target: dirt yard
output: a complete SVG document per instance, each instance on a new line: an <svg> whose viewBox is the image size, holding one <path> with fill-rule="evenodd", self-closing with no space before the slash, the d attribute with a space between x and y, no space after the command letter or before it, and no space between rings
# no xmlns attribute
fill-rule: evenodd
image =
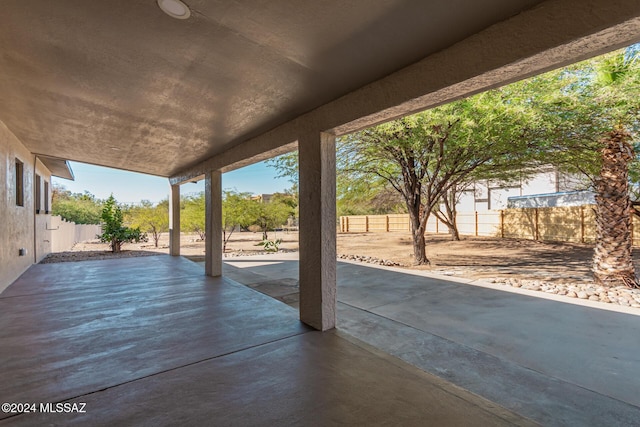
<svg viewBox="0 0 640 427"><path fill-rule="evenodd" d="M593 246L562 243L540 242L525 240L466 237L460 241L452 241L446 235L430 235L427 239L427 255L431 262L431 266L412 266L413 257L411 236L406 233L360 233L358 234L338 234L338 253L373 256L398 262L407 268L443 272L451 272L475 278L482 278L508 275L515 277L550 281L567 279L590 280L590 263L593 250Z"/></svg>
<svg viewBox="0 0 640 427"><path fill-rule="evenodd" d="M432 266L413 266L411 236L406 233L352 233L337 235L338 254L368 256L393 261L407 268L449 273L476 278L503 276L551 281L564 280L590 281L590 264L593 247L588 245L485 238L466 238L461 241L453 242L443 235L429 235L427 242L427 255L432 262ZM116 256L108 251L108 245L93 241L78 244L70 251L51 255L43 262L75 261L85 259L107 259ZM256 245L261 239L261 233L235 232L228 243L226 256L249 255L263 253L262 248ZM168 235L163 233L157 249L152 242L124 245L121 257L142 256L168 252ZM181 240L181 254L188 256L204 256L204 243L194 234L183 234ZM269 239L282 239L281 250L298 251L298 237L296 232L269 233Z"/></svg>

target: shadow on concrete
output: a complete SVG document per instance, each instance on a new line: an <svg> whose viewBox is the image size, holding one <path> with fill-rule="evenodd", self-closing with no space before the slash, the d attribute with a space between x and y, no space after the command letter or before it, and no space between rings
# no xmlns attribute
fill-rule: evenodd
<svg viewBox="0 0 640 427"><path fill-rule="evenodd" d="M545 425L636 425L640 417L640 378L636 374L640 369L640 317L443 280L398 272L358 264L338 262L338 328L375 347ZM287 257L245 257L225 261L224 274L230 278L283 301L279 294L293 290L298 276L298 262ZM291 299L294 293L285 293Z"/></svg>

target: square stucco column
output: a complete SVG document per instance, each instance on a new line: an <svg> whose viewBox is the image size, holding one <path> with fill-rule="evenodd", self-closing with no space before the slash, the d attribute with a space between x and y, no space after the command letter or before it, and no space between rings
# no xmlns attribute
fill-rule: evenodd
<svg viewBox="0 0 640 427"><path fill-rule="evenodd" d="M170 256L180 256L180 185L170 185L169 210L169 236Z"/></svg>
<svg viewBox="0 0 640 427"><path fill-rule="evenodd" d="M299 255L300 319L305 323L319 330L325 331L334 328L336 324L336 207L335 136L324 133L305 135L298 140L299 160Z"/></svg>
<svg viewBox="0 0 640 427"><path fill-rule="evenodd" d="M206 174L205 181L205 216L206 220L205 229L206 234L205 249L205 273L209 276L222 276L222 198L221 175L221 171L211 171Z"/></svg>

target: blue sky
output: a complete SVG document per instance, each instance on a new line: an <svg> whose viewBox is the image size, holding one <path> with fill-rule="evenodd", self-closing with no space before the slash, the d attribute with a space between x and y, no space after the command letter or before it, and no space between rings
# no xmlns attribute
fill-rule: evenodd
<svg viewBox="0 0 640 427"><path fill-rule="evenodd" d="M149 200L155 203L168 197L169 188L168 179L149 175L124 171L74 162L70 162L75 177L75 181L53 177L52 182L56 185L61 185L73 193L82 193L88 191L100 199L106 199L112 193L118 202L128 204L137 203L144 199ZM291 187L291 183L287 179L275 178L277 173L272 167L268 167L263 161L222 175L222 188L257 194L279 192ZM181 194L187 194L204 191L204 179L195 184L188 183L181 186Z"/></svg>

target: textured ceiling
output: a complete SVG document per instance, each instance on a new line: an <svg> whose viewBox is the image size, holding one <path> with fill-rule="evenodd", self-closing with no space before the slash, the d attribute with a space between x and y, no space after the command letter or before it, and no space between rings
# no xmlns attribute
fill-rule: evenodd
<svg viewBox="0 0 640 427"><path fill-rule="evenodd" d="M430 55L540 2L535 0L417 0L233 1L185 0L193 12L189 20L175 20L164 14L153 0L122 0L100 1L74 0L3 0L0 16L0 118L32 153L164 176L170 175Z"/></svg>

